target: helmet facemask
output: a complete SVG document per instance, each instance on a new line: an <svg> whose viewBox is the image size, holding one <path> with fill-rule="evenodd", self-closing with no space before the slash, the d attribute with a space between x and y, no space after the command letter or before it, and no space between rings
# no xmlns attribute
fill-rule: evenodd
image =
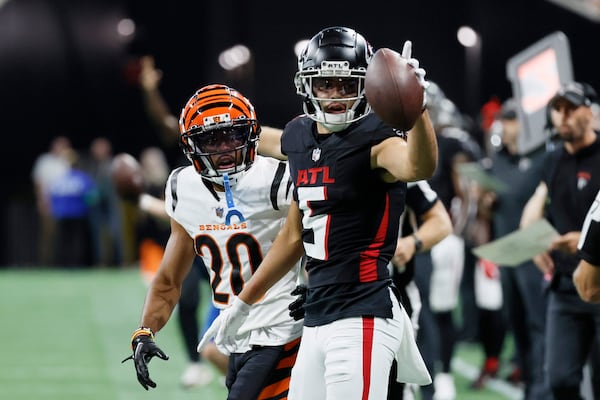
<svg viewBox="0 0 600 400"><path fill-rule="evenodd" d="M298 72L296 77L297 93L306 97L303 106L305 114L314 120L321 123L330 130L334 132L340 131L346 128L352 123L362 118L370 111L370 107L366 101L364 94L364 87L365 71L345 69L343 70L329 70L327 65L323 65L321 69L317 70L302 71ZM326 97L318 97L315 90L316 87L322 85L314 83L321 80L341 82L351 80L355 82L353 85L357 89L353 92L357 95L350 97L338 97L334 98ZM345 104L345 111L337 113L326 112L322 103L329 103L333 101ZM323 64L333 64L324 60ZM340 86L347 86L347 84L343 84Z"/></svg>
<svg viewBox="0 0 600 400"><path fill-rule="evenodd" d="M202 128L190 131L186 136L182 145L184 153L193 164L203 178L223 186L223 175L228 173L232 187L250 167L253 162L258 137L252 134L252 124L226 127L217 127L206 130Z"/></svg>

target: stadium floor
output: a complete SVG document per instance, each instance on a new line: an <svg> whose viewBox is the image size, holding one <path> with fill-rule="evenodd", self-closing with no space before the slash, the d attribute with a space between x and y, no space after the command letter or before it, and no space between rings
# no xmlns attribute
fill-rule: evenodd
<svg viewBox="0 0 600 400"><path fill-rule="evenodd" d="M2 349L0 365L0 385L3 398L13 400L107 400L130 400L134 399L157 400L225 399L226 392L221 379L216 378L209 385L185 390L178 383L186 364L182 343L175 323L169 323L157 336L158 345L171 357L167 362L157 359L151 363L150 372L158 387L147 392L139 385L131 362L121 364L122 360L130 354L129 337L138 324L146 290L137 268L76 270L17 268L2 268L0 272L0 342ZM483 357L477 345L460 344L453 365L457 389L457 400L516 400L522 397L521 391L500 381L492 381L485 390L471 391L468 385Z"/></svg>

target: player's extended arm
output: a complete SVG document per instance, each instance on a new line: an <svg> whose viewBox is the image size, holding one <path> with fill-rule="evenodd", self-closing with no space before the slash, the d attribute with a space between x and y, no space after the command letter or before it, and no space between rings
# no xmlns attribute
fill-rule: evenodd
<svg viewBox="0 0 600 400"><path fill-rule="evenodd" d="M144 304L141 322L141 326L150 327L155 333L161 330L167 322L180 297L180 291L182 282L190 270L195 256L192 240L185 229L177 222L171 219L171 231L159 269L150 287Z"/></svg>
<svg viewBox="0 0 600 400"><path fill-rule="evenodd" d="M417 119L413 128L409 131L407 140L397 137L389 138L373 147L371 153L371 162L372 168L383 168L386 172L383 179L388 182L399 180L409 182L427 179L431 178L436 169L438 156L437 141L427 110Z"/></svg>
<svg viewBox="0 0 600 400"><path fill-rule="evenodd" d="M290 271L302 256L304 251L301 234L302 230L301 219L301 214L296 201L292 201L285 223L274 242L271 248L263 260L258 269L239 294L239 298L247 304L253 304L262 298L267 291L289 271Z"/></svg>
<svg viewBox="0 0 600 400"><path fill-rule="evenodd" d="M429 179L433 174L437 166L438 154L438 149L437 140L428 111L426 109L417 120L413 128L409 131L407 140L408 144L408 158L413 169L417 179Z"/></svg>
<svg viewBox="0 0 600 400"><path fill-rule="evenodd" d="M283 155L281 151L281 137L282 131L281 129L267 126L262 126L258 144L258 148L257 150L260 155L275 158L281 160L287 160L287 156Z"/></svg>
<svg viewBox="0 0 600 400"><path fill-rule="evenodd" d="M158 357L164 360L168 360L168 356L155 344L154 333L159 331L167 322L180 297L181 284L191 268L195 254L192 241L183 227L171 219L171 232L159 270L149 289L145 301L140 326L132 335L131 342L133 354L124 360L133 359L138 381L147 391L149 387L155 388L156 384L149 376L148 365L153 357Z"/></svg>
<svg viewBox="0 0 600 400"><path fill-rule="evenodd" d="M271 248L250 280L246 282L243 290L233 300L231 306L223 310L203 335L198 346L198 352L214 337L216 345L221 349L228 350L234 343L237 332L249 314L251 305L260 300L268 290L290 270L302 256L304 251L301 234L301 215L297 203L293 200L284 225L278 234Z"/></svg>
<svg viewBox="0 0 600 400"><path fill-rule="evenodd" d="M408 182L431 178L437 166L438 158L438 152L437 139L427 110L425 109L414 125L408 132L408 138L406 142L399 138L390 138L373 147L371 155L372 167L380 167L386 170L389 175L384 177L385 181L398 180ZM429 84L425 79L425 70L419 67L419 61L411 56L412 50L411 43L406 41L401 57L407 58L409 64L413 65L415 72L424 92L424 104L426 104L425 90Z"/></svg>
<svg viewBox="0 0 600 400"><path fill-rule="evenodd" d="M573 275L573 281L578 293L582 299L587 302L600 304L600 266L596 266L584 260L581 260Z"/></svg>

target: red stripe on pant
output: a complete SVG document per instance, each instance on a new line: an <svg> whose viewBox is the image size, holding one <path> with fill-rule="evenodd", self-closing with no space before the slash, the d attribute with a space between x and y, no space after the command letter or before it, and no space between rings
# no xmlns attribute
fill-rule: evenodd
<svg viewBox="0 0 600 400"><path fill-rule="evenodd" d="M374 317L363 317L363 390L362 399L367 400L369 397L370 385L370 381L372 358L373 341L374 321Z"/></svg>

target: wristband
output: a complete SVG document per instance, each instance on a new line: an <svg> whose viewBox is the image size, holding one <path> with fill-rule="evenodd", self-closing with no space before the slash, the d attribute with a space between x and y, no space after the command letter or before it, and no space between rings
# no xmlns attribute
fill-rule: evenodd
<svg viewBox="0 0 600 400"><path fill-rule="evenodd" d="M148 336L153 340L154 340L154 334L152 330L150 328L146 327L140 327L133 332L131 339L132 344L132 348L134 347L133 344L134 340L138 337L143 335Z"/></svg>
<svg viewBox="0 0 600 400"><path fill-rule="evenodd" d="M423 243L415 233L413 233L412 236L414 240L415 246L415 253L420 252L423 246Z"/></svg>

